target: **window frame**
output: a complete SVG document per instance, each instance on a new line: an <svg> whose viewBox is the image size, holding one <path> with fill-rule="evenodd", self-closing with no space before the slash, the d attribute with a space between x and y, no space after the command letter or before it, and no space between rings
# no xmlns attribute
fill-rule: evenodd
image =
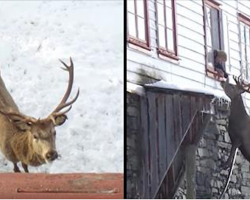
<svg viewBox="0 0 250 200"><path fill-rule="evenodd" d="M242 23L246 25L244 26L247 26L249 30L250 33L250 17L248 17L245 15L241 13L238 13L238 18L239 26L241 22ZM248 55L249 60L248 60L247 64L247 68L250 68L250 55ZM240 50L242 56L242 42L240 38ZM250 76L248 72L247 71L248 77L245 78L249 81L246 82L249 82L250 78ZM241 68L245 69L244 68L242 65L242 62L241 64ZM249 39L250 42L250 34L248 39ZM248 47L249 49L249 53L250 51L250 47ZM241 27L240 26L240 31L241 31ZM245 48L245 45L244 46Z"/></svg>
<svg viewBox="0 0 250 200"><path fill-rule="evenodd" d="M163 0L164 14L164 25L165 33L164 33L166 41L165 40L166 45L165 46L166 48L160 47L159 41L159 37L158 20L158 11L157 4L158 0L155 1L156 17L157 35L157 51L159 55L160 56L167 57L175 60L179 60L178 54L178 50L177 29L176 10L176 0L171 0L172 12L173 33L173 41L174 51L167 49L167 31L166 32L167 27L166 10L166 6L165 8L166 3L164 2L167 0Z"/></svg>
<svg viewBox="0 0 250 200"><path fill-rule="evenodd" d="M205 68L206 76L220 81L224 79L224 77L217 72L213 67L208 66L208 60L207 41L207 32L206 28L207 24L206 17L207 13L206 12L206 6L210 6L209 7L217 10L219 19L222 11L221 7L220 9L221 4L214 0L203 0L203 13L204 32L204 36L205 60ZM221 21L219 20L218 21L219 42L219 45L222 51L224 48L224 44L223 37L222 32L223 34L223 25Z"/></svg>
<svg viewBox="0 0 250 200"><path fill-rule="evenodd" d="M128 12L128 8L126 9L127 15L127 38L128 44L131 44L136 46L147 50L151 50L150 44L149 21L148 7L148 3L147 0L143 0L144 10L144 18L145 30L145 40L142 40L138 38L131 35L129 35L129 29ZM135 24L136 34L138 34L138 27L137 10L137 5L136 1L140 1L138 0L133 0L134 2L134 10Z"/></svg>

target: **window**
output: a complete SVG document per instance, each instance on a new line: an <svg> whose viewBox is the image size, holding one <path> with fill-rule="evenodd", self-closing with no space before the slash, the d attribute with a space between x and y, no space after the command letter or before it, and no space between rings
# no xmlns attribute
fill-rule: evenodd
<svg viewBox="0 0 250 200"><path fill-rule="evenodd" d="M149 35L148 26L147 7L147 0L127 0L127 11L128 31L128 41L133 44L149 50Z"/></svg>
<svg viewBox="0 0 250 200"><path fill-rule="evenodd" d="M241 57L242 74L246 76L244 78L248 80L249 83L250 77L249 71L250 63L250 19L245 16L241 14L238 15L240 26L240 35Z"/></svg>
<svg viewBox="0 0 250 200"><path fill-rule="evenodd" d="M223 72L219 71L218 73L214 67L214 58L215 54L214 50L223 50L224 48L222 33L223 33L222 28L222 14L218 3L212 0L204 0L204 21L205 41L205 47L206 67L206 72L209 77L218 78L223 77ZM224 63L223 68L225 68L225 64Z"/></svg>
<svg viewBox="0 0 250 200"><path fill-rule="evenodd" d="M158 0L156 1L157 19L158 40L158 50L159 54L178 59L177 58L177 38L176 29L175 4L175 0Z"/></svg>

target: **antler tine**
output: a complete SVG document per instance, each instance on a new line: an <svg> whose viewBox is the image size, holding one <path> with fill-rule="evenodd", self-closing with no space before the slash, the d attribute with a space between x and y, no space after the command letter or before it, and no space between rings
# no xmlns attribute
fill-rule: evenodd
<svg viewBox="0 0 250 200"><path fill-rule="evenodd" d="M238 77L234 75L233 78L237 85L241 85L242 83L242 79L241 78L242 74L241 73Z"/></svg>
<svg viewBox="0 0 250 200"><path fill-rule="evenodd" d="M250 91L249 92L250 86L250 84L245 84L242 78L241 79L242 75L242 72L238 77L234 76L233 75L233 79L234 79L236 83L239 88L240 89L244 90L244 91L249 93Z"/></svg>
<svg viewBox="0 0 250 200"><path fill-rule="evenodd" d="M71 101L70 101L66 103L62 104L58 106L58 111L57 112L68 106L69 106L74 103L77 99L79 95L80 91L79 88L76 95ZM71 109L67 110L67 113L69 110Z"/></svg>
<svg viewBox="0 0 250 200"><path fill-rule="evenodd" d="M70 102L68 103L66 103L68 98L69 98L71 92L74 79L74 66L71 56L70 58L70 65L67 65L66 63L59 59L59 60L65 67L66 68L61 68L64 70L69 72L69 80L67 89L61 101L58 105L53 111L51 114L59 112L62 108L64 108L68 106ZM77 96L78 97L79 93ZM73 101L72 103L74 103Z"/></svg>
<svg viewBox="0 0 250 200"><path fill-rule="evenodd" d="M54 112L53 116L59 116L65 114L71 110L72 106L71 104L70 107L64 111L63 112L55 113Z"/></svg>

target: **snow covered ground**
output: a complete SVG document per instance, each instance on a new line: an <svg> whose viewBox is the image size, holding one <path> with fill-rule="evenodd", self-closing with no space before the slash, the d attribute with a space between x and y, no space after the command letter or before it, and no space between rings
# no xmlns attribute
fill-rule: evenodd
<svg viewBox="0 0 250 200"><path fill-rule="evenodd" d="M62 126L57 129L57 150L62 155L61 159L37 168L30 168L31 172L65 173L70 172L123 172L123 39L123 2L115 0L105 1L94 1L0 1L0 70L7 87L22 112L33 117L46 117L60 101L66 89L68 80L68 74L59 68L63 66L57 59L61 59L67 63L72 56L75 67L75 80L71 97L75 96L78 86L80 90L80 96L67 116L69 120ZM11 172L13 167L0 153L0 172Z"/></svg>

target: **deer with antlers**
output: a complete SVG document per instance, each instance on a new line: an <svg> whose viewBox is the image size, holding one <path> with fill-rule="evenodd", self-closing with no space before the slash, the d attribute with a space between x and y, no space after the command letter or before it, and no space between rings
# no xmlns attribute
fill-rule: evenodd
<svg viewBox="0 0 250 200"><path fill-rule="evenodd" d="M226 162L222 164L221 168L225 169L230 168L226 184L220 197L221 198L224 194L227 188L232 171L238 148L242 152L243 156L250 162L250 120L249 116L246 111L241 94L245 92L248 92L250 85L246 85L241 78L241 74L238 78L234 76L233 78L236 84L237 85L229 84L229 78L225 81L221 82L222 87L227 96L231 99L231 103L229 119L228 128L227 128L232 144L230 154Z"/></svg>
<svg viewBox="0 0 250 200"><path fill-rule="evenodd" d="M66 65L63 61L59 61L66 67L61 69L63 69L69 73L68 87L61 101L55 109L44 119L38 119L25 115L21 112L6 88L1 76L0 77L0 145L0 149L7 159L13 163L14 167L14 172L20 172L17 162L21 162L24 171L28 173L28 166L39 166L45 163L49 163L58 158L55 142L56 134L55 127L63 124L67 118L66 113L71 109L72 105L77 99L79 95L79 88L76 95L72 100L67 102L72 89L74 78L74 67L72 59L70 57L70 66Z"/></svg>

